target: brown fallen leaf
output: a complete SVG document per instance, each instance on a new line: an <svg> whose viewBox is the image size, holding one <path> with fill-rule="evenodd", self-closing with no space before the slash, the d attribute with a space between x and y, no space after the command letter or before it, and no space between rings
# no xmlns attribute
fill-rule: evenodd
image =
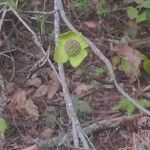
<svg viewBox="0 0 150 150"><path fill-rule="evenodd" d="M41 79L39 77L36 77L32 78L28 80L27 79L26 86L30 86L39 87L42 83Z"/></svg>
<svg viewBox="0 0 150 150"><path fill-rule="evenodd" d="M43 84L36 90L37 91L33 94L33 98L38 98L44 96L46 96L48 92L48 88L47 85Z"/></svg>
<svg viewBox="0 0 150 150"><path fill-rule="evenodd" d="M38 120L40 115L39 114L38 108L34 103L32 100L27 100L25 105L25 109L28 114L35 120Z"/></svg>
<svg viewBox="0 0 150 150"><path fill-rule="evenodd" d="M33 145L27 148L21 150L38 150L37 146L35 145Z"/></svg>
<svg viewBox="0 0 150 150"><path fill-rule="evenodd" d="M8 98L7 100L9 103L7 106L9 110L13 112L16 111L20 111L21 112L23 110L26 103L26 95L24 90L20 89L19 89L15 91L14 94L9 97Z"/></svg>
<svg viewBox="0 0 150 150"><path fill-rule="evenodd" d="M94 11L97 7L99 2L99 0L89 0L89 3L92 9L93 7Z"/></svg>
<svg viewBox="0 0 150 150"><path fill-rule="evenodd" d="M98 23L94 21L87 21L85 22L84 23L84 24L87 28L92 29L96 29L98 27Z"/></svg>
<svg viewBox="0 0 150 150"><path fill-rule="evenodd" d="M76 88L75 91L75 92L77 96L81 96L81 95L86 93L87 92L91 89L91 85L88 85L84 83L79 83Z"/></svg>
<svg viewBox="0 0 150 150"><path fill-rule="evenodd" d="M20 113L24 112L25 113L26 113L32 117L36 120L40 117L39 116L38 107L32 102L34 101L28 100L27 100L26 96L26 92L24 90L20 89L18 89L18 90L14 92L14 94L9 97L8 100L9 104L7 105L8 109L12 112L16 112L16 111Z"/></svg>
<svg viewBox="0 0 150 150"><path fill-rule="evenodd" d="M54 134L54 130L53 130L49 128L48 128L41 134L41 138L45 140L51 140Z"/></svg>
<svg viewBox="0 0 150 150"><path fill-rule="evenodd" d="M1 150L4 149L4 144L6 140L4 134L2 133L0 133L0 148Z"/></svg>
<svg viewBox="0 0 150 150"><path fill-rule="evenodd" d="M53 98L53 97L59 89L60 88L60 84L58 79L56 75L52 70L52 73L49 69L48 72L48 73L51 79L49 82L48 87L48 93L47 97L50 99Z"/></svg>
<svg viewBox="0 0 150 150"><path fill-rule="evenodd" d="M139 67L141 63L142 58L141 53L131 47L129 47L127 43L122 43L124 44L119 44L113 48L116 52L118 55L119 56L125 60L129 62L130 66L130 72L129 76L138 76L139 72Z"/></svg>

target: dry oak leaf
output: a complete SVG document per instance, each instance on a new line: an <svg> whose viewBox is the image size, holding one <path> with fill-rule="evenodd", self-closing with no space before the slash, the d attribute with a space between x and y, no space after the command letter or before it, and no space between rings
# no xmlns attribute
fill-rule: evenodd
<svg viewBox="0 0 150 150"><path fill-rule="evenodd" d="M20 89L17 90L13 93L14 94L9 97L8 98L7 100L9 103L7 106L9 110L13 112L16 111L20 111L21 112L23 110L26 103L26 95L24 90Z"/></svg>
<svg viewBox="0 0 150 150"><path fill-rule="evenodd" d="M84 24L87 28L92 29L96 29L98 27L98 23L94 21L87 21L85 22L84 23Z"/></svg>
<svg viewBox="0 0 150 150"><path fill-rule="evenodd" d="M60 83L54 71L50 72L52 71L48 70L48 73L51 79L48 86L48 93L47 97L50 99L53 98L53 97L59 89L60 87Z"/></svg>
<svg viewBox="0 0 150 150"><path fill-rule="evenodd" d="M25 109L28 114L33 118L35 119L33 120L38 120L40 115L39 114L38 108L34 103L32 100L27 100L25 105Z"/></svg>
<svg viewBox="0 0 150 150"><path fill-rule="evenodd" d="M83 94L84 94L89 91L92 87L91 85L88 85L84 83L79 83L76 88L75 91L76 95L81 96Z"/></svg>
<svg viewBox="0 0 150 150"><path fill-rule="evenodd" d="M115 50L118 55L119 56L125 60L129 62L130 66L130 75L132 75L137 76L139 72L139 67L141 63L142 58L141 53L134 49L130 47L129 47L127 43L121 43L123 44L119 44L113 48Z"/></svg>
<svg viewBox="0 0 150 150"><path fill-rule="evenodd" d="M35 91L34 95L33 93L33 98L38 98L44 96L46 96L48 92L48 88L47 85L43 84Z"/></svg>
<svg viewBox="0 0 150 150"><path fill-rule="evenodd" d="M26 85L29 86L39 87L42 83L41 79L38 77L34 77L36 78L32 78L28 80L27 79Z"/></svg>
<svg viewBox="0 0 150 150"><path fill-rule="evenodd" d="M27 148L21 150L38 150L37 146L35 145L33 145Z"/></svg>
<svg viewBox="0 0 150 150"><path fill-rule="evenodd" d="M37 120L39 116L38 107L32 102L34 101L28 100L27 100L26 96L26 92L24 90L20 89L18 89L13 95L8 98L8 102L9 102L8 106L7 106L10 111L13 112L17 111L22 113L23 112L24 112L31 116L32 118L33 116L35 120Z"/></svg>
<svg viewBox="0 0 150 150"><path fill-rule="evenodd" d="M49 128L48 128L41 134L41 138L45 140L51 140L54 135L54 130L53 130Z"/></svg>

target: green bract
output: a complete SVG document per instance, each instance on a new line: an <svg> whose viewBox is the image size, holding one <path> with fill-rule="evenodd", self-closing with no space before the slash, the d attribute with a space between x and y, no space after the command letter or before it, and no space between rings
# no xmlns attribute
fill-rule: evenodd
<svg viewBox="0 0 150 150"><path fill-rule="evenodd" d="M54 60L59 64L67 62L69 60L72 66L75 67L79 66L80 64L84 59L87 55L87 51L86 49L88 46L86 39L80 34L78 34L74 32L69 31L63 34L60 34L58 38L58 44L55 48Z"/></svg>

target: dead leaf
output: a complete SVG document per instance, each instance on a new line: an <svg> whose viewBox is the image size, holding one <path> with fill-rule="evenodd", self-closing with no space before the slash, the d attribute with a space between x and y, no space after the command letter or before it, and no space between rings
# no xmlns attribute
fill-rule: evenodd
<svg viewBox="0 0 150 150"><path fill-rule="evenodd" d="M48 71L49 75L51 79L48 86L48 95L47 96L49 99L53 98L53 97L59 89L60 87L60 83L55 73L53 72Z"/></svg>
<svg viewBox="0 0 150 150"><path fill-rule="evenodd" d="M33 94L33 98L37 98L47 95L48 91L48 89L47 85L43 84L36 90L37 91Z"/></svg>
<svg viewBox="0 0 150 150"><path fill-rule="evenodd" d="M36 78L32 78L28 80L27 79L26 86L30 86L39 87L42 83L41 79L38 77L34 77Z"/></svg>
<svg viewBox="0 0 150 150"><path fill-rule="evenodd" d="M94 11L98 5L99 1L100 0L89 0L89 2L92 9L93 7Z"/></svg>
<svg viewBox="0 0 150 150"><path fill-rule="evenodd" d="M8 109L12 112L13 112L17 111L22 113L23 112L27 113L28 114L33 117L34 117L35 120L37 120L39 116L38 107L32 102L34 101L28 100L26 98L26 94L24 90L20 89L18 89L13 95L8 98L8 102L10 102L7 107L8 107Z"/></svg>
<svg viewBox="0 0 150 150"><path fill-rule="evenodd" d="M38 120L39 116L40 116L39 113L38 108L34 103L32 100L27 100L25 105L25 109L28 114L36 120Z"/></svg>
<svg viewBox="0 0 150 150"><path fill-rule="evenodd" d="M35 145L33 145L27 148L21 150L38 150L37 146Z"/></svg>
<svg viewBox="0 0 150 150"><path fill-rule="evenodd" d="M0 148L1 150L4 149L4 144L6 140L4 134L2 133L0 133Z"/></svg>
<svg viewBox="0 0 150 150"><path fill-rule="evenodd" d="M91 89L91 85L88 85L84 83L79 83L76 88L75 91L76 95L81 96L81 95L86 93L87 92Z"/></svg>
<svg viewBox="0 0 150 150"><path fill-rule="evenodd" d="M53 135L54 135L54 131L52 129L48 128L42 133L41 138L47 140L51 140Z"/></svg>
<svg viewBox="0 0 150 150"><path fill-rule="evenodd" d="M16 89L17 87L15 83L11 82L6 82L6 84L5 88L7 92L7 94L9 94L13 93Z"/></svg>
<svg viewBox="0 0 150 150"><path fill-rule="evenodd" d="M75 70L73 75L72 76L73 81L74 80L80 78L82 74L82 73L81 69L76 69L78 70Z"/></svg>
<svg viewBox="0 0 150 150"><path fill-rule="evenodd" d="M94 21L88 21L84 22L85 26L90 29L96 29L98 27L98 23Z"/></svg>
<svg viewBox="0 0 150 150"><path fill-rule="evenodd" d="M13 112L16 111L21 111L23 108L24 110L24 108L26 101L26 95L24 90L20 89L19 89L15 91L13 95L12 95L6 100L9 102L10 102L7 107L8 107L9 110Z"/></svg>
<svg viewBox="0 0 150 150"><path fill-rule="evenodd" d="M120 57L129 62L130 66L130 72L129 76L138 76L139 72L139 67L141 63L142 58L141 53L134 49L130 47L129 47L127 43L122 43L124 44L120 44L114 47L114 51L116 51L116 52Z"/></svg>

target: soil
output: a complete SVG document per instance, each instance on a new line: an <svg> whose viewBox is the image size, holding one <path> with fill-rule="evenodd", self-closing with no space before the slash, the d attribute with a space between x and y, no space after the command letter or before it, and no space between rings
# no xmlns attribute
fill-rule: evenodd
<svg viewBox="0 0 150 150"><path fill-rule="evenodd" d="M34 64L41 59L43 55L34 42L31 35L23 25L17 19L11 11L6 15L0 37L0 41L3 43L0 46L0 74L4 80L5 90L1 89L1 95L4 94L6 98L5 100L6 106L3 115L8 124L8 128L5 133L2 144L4 150L35 150L39 149L35 145L35 140L40 139L47 142L51 141L52 138L71 131L71 124L68 117L61 87L59 82L54 72L47 62L41 67L33 68ZM75 68L71 67L69 63L64 64L66 77L70 93L87 104L92 108L92 112L85 114L81 112L77 114L83 127L85 127L97 122L104 120L109 120L124 116L126 115L125 111L113 111L112 108L123 98L113 85L109 80L109 74L107 73L105 65L90 50L87 58L79 67ZM77 11L70 6L71 0L64 0L66 14L74 26L88 38L92 40L99 49L100 49L110 61L115 54L115 52L111 51L111 42L114 41L119 40L124 36L129 23L129 20L124 11L119 11L99 17L93 9L94 5L87 13ZM133 119L129 119L117 126L100 129L90 134L89 137L93 143L97 150L148 150L150 145L150 118L136 110L132 115ZM45 6L45 11L53 11L53 1L47 1L44 7L44 0L32 2L28 1L25 2L30 6L23 6L20 4L19 14L37 34L46 52L49 41L51 45L51 59L57 69L57 65L53 60L54 47L53 36L53 17L45 16L45 31L43 32L38 26L40 22L36 21L37 17L34 13L27 13L27 11L35 11L37 9L42 11ZM150 90L144 91L143 89L149 85L149 73L142 72L141 78L133 81L122 71L116 68L115 73L117 80L132 97L150 99ZM61 143L50 149L69 150L74 149L71 144ZM62 33L68 30L63 21L62 23L61 21ZM111 3L115 3L121 7L122 3L112 0ZM98 68L102 69L103 73L95 73ZM145 29L141 23L140 29ZM147 34L143 37L146 38ZM143 149L139 147L144 147ZM45 150L49 148L44 148Z"/></svg>

